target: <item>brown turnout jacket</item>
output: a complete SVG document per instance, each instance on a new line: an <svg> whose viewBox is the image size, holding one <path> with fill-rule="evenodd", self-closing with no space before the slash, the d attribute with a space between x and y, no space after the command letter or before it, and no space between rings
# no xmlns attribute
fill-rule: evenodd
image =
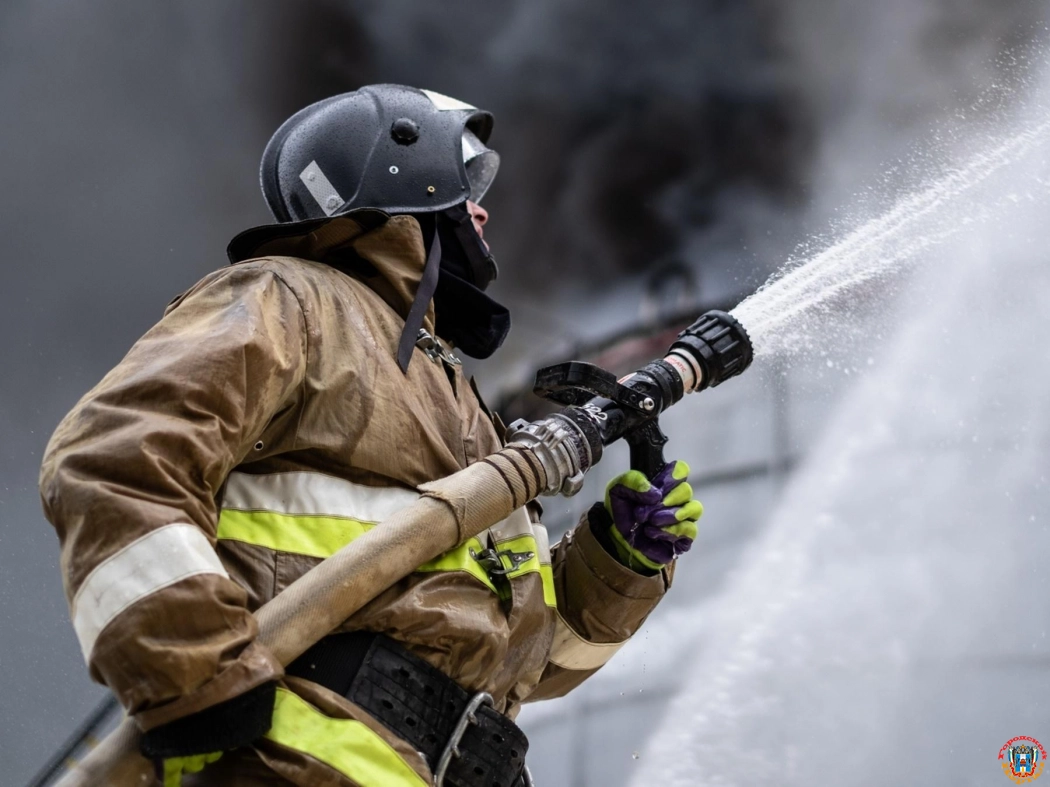
<svg viewBox="0 0 1050 787"><path fill-rule="evenodd" d="M336 218L308 235L267 242L247 261L210 274L169 306L163 317L61 423L47 448L41 475L43 505L61 540L61 565L73 621L92 677L110 687L144 730L182 718L271 680L282 679L279 697L319 712L321 722L356 720L354 729L394 751L416 773L401 781L430 784L430 771L418 753L344 698L305 680L283 677L282 668L256 639L253 611L334 551L414 498L416 486L455 472L499 449L499 430L459 368L416 350L406 376L395 361L398 340L425 261L421 231L413 218L399 215L371 229L351 217ZM374 630L393 637L472 691L487 690L510 716L521 702L561 695L595 672L638 628L670 584L669 573L646 578L622 566L600 547L585 521L551 550L535 512L522 510L477 540L442 556L379 596L345 623L343 630ZM266 765L294 784L368 784L380 777L355 770L292 737L273 733L254 748ZM488 576L472 555L491 544L534 555L505 578ZM424 326L433 332L433 306Z"/></svg>

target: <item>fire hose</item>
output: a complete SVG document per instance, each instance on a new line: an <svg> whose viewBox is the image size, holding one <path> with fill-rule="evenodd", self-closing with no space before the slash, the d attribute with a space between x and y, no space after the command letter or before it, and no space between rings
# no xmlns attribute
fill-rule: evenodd
<svg viewBox="0 0 1050 787"><path fill-rule="evenodd" d="M535 393L566 406L561 411L535 422L516 421L510 425L504 449L450 476L421 486L421 497L303 575L255 613L259 626L258 641L268 647L282 665L287 665L375 597L427 562L486 530L539 495L573 495L580 490L585 473L600 460L604 446L623 438L630 446L631 466L652 478L664 465L663 447L667 440L659 425L660 414L688 394L713 387L745 370L754 358L751 343L743 327L727 312L709 311L680 334L664 357L619 380L601 367L575 361L544 368L537 375ZM127 717L120 726L59 780L55 787L145 787L155 782L154 766L138 752L139 727Z"/></svg>

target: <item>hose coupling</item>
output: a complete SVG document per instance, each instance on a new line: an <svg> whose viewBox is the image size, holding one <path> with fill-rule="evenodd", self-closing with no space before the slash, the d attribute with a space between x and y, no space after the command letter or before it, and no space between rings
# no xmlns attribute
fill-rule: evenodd
<svg viewBox="0 0 1050 787"><path fill-rule="evenodd" d="M570 496L575 495L582 486L585 473L600 457L600 442L598 446L598 456L594 455L591 443L584 431L574 420L561 414L554 414L538 421L530 422L520 419L510 424L507 433L507 445L528 449L540 462L546 474L547 485L542 494Z"/></svg>

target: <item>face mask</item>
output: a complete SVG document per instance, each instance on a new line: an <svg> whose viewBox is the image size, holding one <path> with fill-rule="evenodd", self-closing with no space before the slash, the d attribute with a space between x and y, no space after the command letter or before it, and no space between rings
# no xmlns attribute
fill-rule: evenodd
<svg viewBox="0 0 1050 787"><path fill-rule="evenodd" d="M451 342L466 355L481 359L491 356L502 344L510 328L509 310L482 292L496 277L498 271L495 261L476 232L465 204L444 211L434 218L442 250L440 273L435 294L436 330L439 336Z"/></svg>
<svg viewBox="0 0 1050 787"><path fill-rule="evenodd" d="M436 333L465 354L478 359L488 358L501 346L510 329L510 315L508 310L469 282L447 269L442 265L434 298L436 318Z"/></svg>

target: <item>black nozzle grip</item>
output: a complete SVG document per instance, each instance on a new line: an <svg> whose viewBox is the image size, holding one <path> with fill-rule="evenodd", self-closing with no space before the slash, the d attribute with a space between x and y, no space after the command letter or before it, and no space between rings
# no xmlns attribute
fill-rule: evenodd
<svg viewBox="0 0 1050 787"><path fill-rule="evenodd" d="M669 439L660 427L658 420L654 418L624 435L624 439L628 443L630 451L630 467L643 473L648 479L653 480L666 464L663 447Z"/></svg>
<svg viewBox="0 0 1050 787"><path fill-rule="evenodd" d="M743 372L752 362L754 353L752 344L744 327L728 312L712 310L707 312L680 334L669 350L688 353L703 369L703 378L697 390L716 386L727 379Z"/></svg>

